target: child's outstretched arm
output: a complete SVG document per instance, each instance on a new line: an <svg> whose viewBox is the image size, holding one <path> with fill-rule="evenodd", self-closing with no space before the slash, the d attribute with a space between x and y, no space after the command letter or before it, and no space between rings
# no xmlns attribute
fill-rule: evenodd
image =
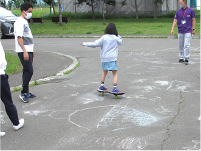
<svg viewBox="0 0 201 151"><path fill-rule="evenodd" d="M102 47L102 43L103 43L101 38L99 39L94 42L83 42L81 45L89 47L94 47L92 48L98 47Z"/></svg>

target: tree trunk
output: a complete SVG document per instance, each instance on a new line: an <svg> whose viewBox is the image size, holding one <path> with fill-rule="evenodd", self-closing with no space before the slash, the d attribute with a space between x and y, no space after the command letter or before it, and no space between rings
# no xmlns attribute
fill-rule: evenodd
<svg viewBox="0 0 201 151"><path fill-rule="evenodd" d="M76 0L75 1L75 19L77 22L77 18L76 5Z"/></svg>
<svg viewBox="0 0 201 151"><path fill-rule="evenodd" d="M55 11L54 4L54 0L51 1L51 2L53 10L54 16L55 18Z"/></svg>
<svg viewBox="0 0 201 151"><path fill-rule="evenodd" d="M10 0L9 3L9 9L11 12L12 0Z"/></svg>
<svg viewBox="0 0 201 151"><path fill-rule="evenodd" d="M30 18L30 24L33 24L33 20L34 19ZM32 4L32 1L30 0L30 4Z"/></svg>
<svg viewBox="0 0 201 151"><path fill-rule="evenodd" d="M94 8L93 3L94 5L94 0L91 0L92 10L92 19L94 20L95 19Z"/></svg>
<svg viewBox="0 0 201 151"><path fill-rule="evenodd" d="M138 14L140 13L138 11L137 0L135 0L135 5L136 13L136 17L137 21L139 18Z"/></svg>
<svg viewBox="0 0 201 151"><path fill-rule="evenodd" d="M62 15L61 8L61 4L60 0L58 0L59 12L59 25L62 26Z"/></svg>
<svg viewBox="0 0 201 151"><path fill-rule="evenodd" d="M51 8L51 4L50 7L50 16L52 13Z"/></svg>
<svg viewBox="0 0 201 151"><path fill-rule="evenodd" d="M103 23L105 26L105 19L104 6L104 0L102 0L102 7L103 19Z"/></svg>
<svg viewBox="0 0 201 151"><path fill-rule="evenodd" d="M157 19L157 3L154 3L154 19Z"/></svg>
<svg viewBox="0 0 201 151"><path fill-rule="evenodd" d="M166 0L166 12L169 13L169 7L168 0Z"/></svg>
<svg viewBox="0 0 201 151"><path fill-rule="evenodd" d="M4 4L3 7L6 8L6 1L4 0Z"/></svg>

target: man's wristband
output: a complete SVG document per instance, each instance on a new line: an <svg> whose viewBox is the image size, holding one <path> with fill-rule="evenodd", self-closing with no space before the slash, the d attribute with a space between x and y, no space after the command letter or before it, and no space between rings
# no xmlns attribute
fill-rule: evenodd
<svg viewBox="0 0 201 151"><path fill-rule="evenodd" d="M192 31L195 31L195 29L192 29Z"/></svg>

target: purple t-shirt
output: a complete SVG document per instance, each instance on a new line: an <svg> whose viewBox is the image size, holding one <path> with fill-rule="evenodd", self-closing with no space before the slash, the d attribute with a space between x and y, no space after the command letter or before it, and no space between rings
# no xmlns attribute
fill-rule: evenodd
<svg viewBox="0 0 201 151"><path fill-rule="evenodd" d="M177 26L178 24L178 32L183 34L184 33L191 33L192 23L192 18L195 18L196 17L195 12L192 8L186 7L186 9L182 10L184 9L180 9L177 11L174 19L177 19L178 21Z"/></svg>

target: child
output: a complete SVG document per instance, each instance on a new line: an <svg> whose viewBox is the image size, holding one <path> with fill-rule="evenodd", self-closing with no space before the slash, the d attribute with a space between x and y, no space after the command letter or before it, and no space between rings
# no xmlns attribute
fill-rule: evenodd
<svg viewBox="0 0 201 151"><path fill-rule="evenodd" d="M112 71L113 75L113 88L112 92L118 93L122 93L122 91L119 91L117 88L117 80L118 76L117 75L117 64L116 64L118 53L118 46L122 44L123 42L122 38L119 36L117 31L116 26L114 23L109 23L105 30L105 35L104 35L99 39L94 42L85 42L81 44L81 45L89 47L101 47L100 57L101 57L103 72L101 79L101 85L99 89L100 90L106 90L109 88L104 87L105 78L108 72L108 70Z"/></svg>

